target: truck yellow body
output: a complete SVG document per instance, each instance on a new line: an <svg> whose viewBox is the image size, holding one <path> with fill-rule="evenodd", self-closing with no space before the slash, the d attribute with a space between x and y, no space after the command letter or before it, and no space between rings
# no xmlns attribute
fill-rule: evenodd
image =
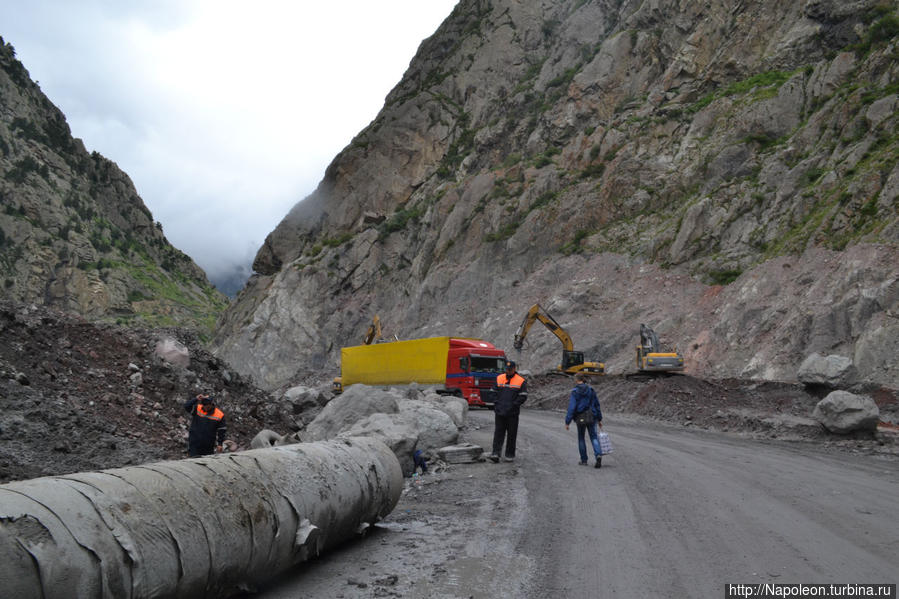
<svg viewBox="0 0 899 599"><path fill-rule="evenodd" d="M479 339L444 337L432 337L386 343L345 347L341 349L341 374L340 383L343 388L358 383L369 385L429 384L441 384L445 386L439 392L458 395L465 398L472 405L486 406L492 403L490 391L494 385L497 375L504 371L505 353L490 343Z"/></svg>

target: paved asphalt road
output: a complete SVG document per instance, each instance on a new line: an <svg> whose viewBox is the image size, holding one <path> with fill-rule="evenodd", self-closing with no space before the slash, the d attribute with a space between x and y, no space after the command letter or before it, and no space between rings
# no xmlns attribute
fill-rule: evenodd
<svg viewBox="0 0 899 599"><path fill-rule="evenodd" d="M821 450L809 443L766 442L713 433L606 419L615 450L599 470L579 466L574 429L565 431L560 413L524 411L520 422L518 458L515 463L460 465L423 500L405 496L380 532L303 568L279 586L257 597L578 597L724 597L726 583L898 583L899 573L899 462L894 458ZM493 413L472 411L469 439L489 449Z"/></svg>
<svg viewBox="0 0 899 599"><path fill-rule="evenodd" d="M521 432L528 500L528 515L518 550L536 558L543 571L531 581L530 597L723 597L725 583L794 582L817 583L897 582L899 571L899 467L896 460L850 454L824 455L809 444L766 443L723 435L659 427L606 424L616 450L598 471L583 472L575 463L574 435L557 425L559 415L531 412L523 414Z"/></svg>

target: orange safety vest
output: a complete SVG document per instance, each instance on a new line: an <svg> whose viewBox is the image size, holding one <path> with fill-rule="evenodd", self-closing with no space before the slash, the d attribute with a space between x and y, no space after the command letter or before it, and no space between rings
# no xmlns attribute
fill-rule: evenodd
<svg viewBox="0 0 899 599"><path fill-rule="evenodd" d="M524 384L525 380L522 376L515 372L510 381L507 376L504 372L503 374L498 375L496 382L497 387L509 387L519 389Z"/></svg>
<svg viewBox="0 0 899 599"><path fill-rule="evenodd" d="M202 405L198 403L196 406L196 412L198 416L217 421L221 421L225 414L218 408L214 407L212 411L208 412L203 409Z"/></svg>

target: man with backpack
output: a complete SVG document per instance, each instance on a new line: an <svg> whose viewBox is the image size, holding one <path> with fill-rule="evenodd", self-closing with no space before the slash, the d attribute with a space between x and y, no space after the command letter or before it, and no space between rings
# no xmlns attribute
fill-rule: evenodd
<svg viewBox="0 0 899 599"><path fill-rule="evenodd" d="M587 383L588 379L587 374L579 373L575 376L576 386L570 393L568 407L565 419L565 429L569 430L570 423L574 420L577 426L578 438L578 446L580 457L579 465L587 465L588 461L586 444L584 436L586 431L589 435L596 459L594 467L601 468L602 460L602 452L597 433L597 425L602 428L602 415L599 400L593 388Z"/></svg>

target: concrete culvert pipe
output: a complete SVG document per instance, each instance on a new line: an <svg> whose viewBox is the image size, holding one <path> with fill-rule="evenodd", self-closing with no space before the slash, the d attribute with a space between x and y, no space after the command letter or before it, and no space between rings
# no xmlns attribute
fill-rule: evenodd
<svg viewBox="0 0 899 599"><path fill-rule="evenodd" d="M398 460L388 447L376 439L353 438L325 442L300 444L142 466L35 479L0 485L0 588L3 596L17 599L198 597L221 596L259 583L351 537L388 514L397 505L404 483Z"/></svg>

